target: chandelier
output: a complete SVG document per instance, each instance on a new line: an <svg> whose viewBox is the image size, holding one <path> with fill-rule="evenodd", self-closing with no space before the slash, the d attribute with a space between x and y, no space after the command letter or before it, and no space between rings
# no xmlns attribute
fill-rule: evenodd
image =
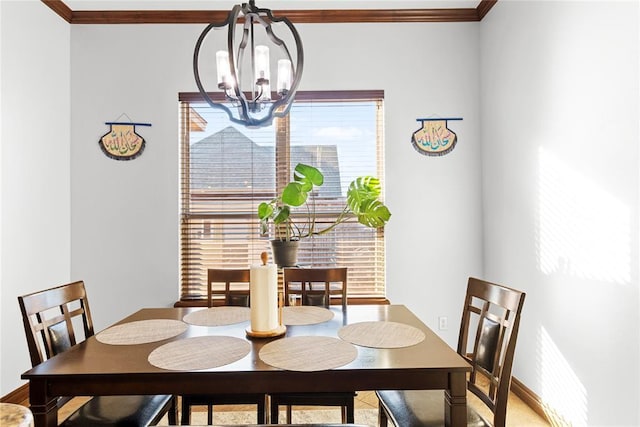
<svg viewBox="0 0 640 427"><path fill-rule="evenodd" d="M254 0L250 0L248 4L234 5L225 22L208 24L200 36L195 47L193 62L194 75L200 93L210 106L226 111L231 121L250 127L269 126L275 117L287 116L301 79L303 67L303 52L301 39L293 24L285 17L274 17L271 10L257 8ZM200 70L201 49L208 33L227 27L226 44L223 39L207 41L207 48L203 50L203 67L215 65L215 71L209 79L211 87L217 88L220 92L207 92L202 81ZM271 64L276 65L277 75L275 92L271 92ZM292 58L290 50L284 40L286 35L288 43L295 43L295 62ZM271 56L274 52L275 61L271 61ZM213 44L214 49L209 49L209 43ZM215 50L215 58L210 54ZM216 82L212 80L215 74Z"/></svg>

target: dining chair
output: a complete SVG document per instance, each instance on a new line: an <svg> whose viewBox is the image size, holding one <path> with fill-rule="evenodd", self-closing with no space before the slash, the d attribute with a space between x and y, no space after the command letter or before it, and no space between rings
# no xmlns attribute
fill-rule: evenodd
<svg viewBox="0 0 640 427"><path fill-rule="evenodd" d="M237 306L250 307L249 295L250 269L208 269L207 282L208 308L217 305ZM257 405L257 422L263 425L266 421L266 394L208 394L206 395L185 395L181 397L181 425L189 425L192 407L206 405L208 413L208 424L213 424L213 405L231 405L246 404Z"/></svg>
<svg viewBox="0 0 640 427"><path fill-rule="evenodd" d="M283 284L285 296L285 304L289 304L291 295L299 295L302 305L308 305L328 307L332 305L342 305L342 309L346 311L347 301L347 268L342 267L338 268L283 268ZM316 406L337 406L341 407L343 423L354 423L354 398L357 393L353 392L303 393L279 393L270 395L270 422L277 423L279 416L279 406L286 406L286 422L291 423L291 407L295 405Z"/></svg>
<svg viewBox="0 0 640 427"><path fill-rule="evenodd" d="M285 303L288 304L292 295L298 295L301 299L302 305L308 305L329 307L331 305L341 304L343 309L346 310L347 304L347 267L334 267L332 268L283 268L283 282Z"/></svg>
<svg viewBox="0 0 640 427"><path fill-rule="evenodd" d="M83 280L71 283L18 297L32 366L34 367L94 335L94 329L85 286ZM94 396L75 411L60 425L65 427L86 426L127 425L144 426L155 425L167 414L169 424L175 425L177 420L175 397L168 395L141 395L139 396ZM60 397L57 402L59 409L73 397Z"/></svg>
<svg viewBox="0 0 640 427"><path fill-rule="evenodd" d="M207 274L207 289L208 307L212 307L216 305L238 306L250 307L250 290L249 286L250 282L250 269L226 269L210 268Z"/></svg>
<svg viewBox="0 0 640 427"><path fill-rule="evenodd" d="M457 351L470 364L472 369L467 381L467 388L484 403L493 415L492 423L483 417L469 405L467 405L467 425L505 427L507 406L511 377L512 366L522 309L526 293L503 286L474 278L469 278L461 322ZM386 427L389 420L398 427L444 426L444 391L408 390L380 390L376 392L379 402L379 427Z"/></svg>

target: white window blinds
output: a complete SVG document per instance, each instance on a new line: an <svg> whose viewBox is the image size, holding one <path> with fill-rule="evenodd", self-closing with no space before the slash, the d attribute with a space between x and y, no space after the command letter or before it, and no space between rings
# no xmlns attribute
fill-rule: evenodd
<svg viewBox="0 0 640 427"><path fill-rule="evenodd" d="M259 262L261 252L270 250L268 237L261 236L256 207L260 202L270 200L292 178L292 171L297 163L305 163L319 168L325 176L325 182L314 199L319 226L335 217L343 207L348 185L356 176L371 175L379 177L384 185L383 132L383 91L347 91L343 92L299 92L288 116L265 128L251 129L230 123L225 112L210 107L198 94L180 94L181 150L181 232L180 236L181 301L202 300L206 298L207 268L243 268ZM383 231L366 228L353 220L324 235L302 240L297 261L302 265L322 267L335 266L348 267L348 294L350 298L384 298L385 256Z"/></svg>

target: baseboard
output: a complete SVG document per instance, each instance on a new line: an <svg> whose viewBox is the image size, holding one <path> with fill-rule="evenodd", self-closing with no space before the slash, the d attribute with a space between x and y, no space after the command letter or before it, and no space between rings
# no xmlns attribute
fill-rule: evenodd
<svg viewBox="0 0 640 427"><path fill-rule="evenodd" d="M11 403L24 405L28 405L29 397L29 385L30 384L26 383L21 386L1 398L0 397L0 402L5 403Z"/></svg>
<svg viewBox="0 0 640 427"><path fill-rule="evenodd" d="M571 425L558 412L542 401L542 399L515 377L512 377L511 386L511 392L518 397L538 414L553 426L567 426Z"/></svg>

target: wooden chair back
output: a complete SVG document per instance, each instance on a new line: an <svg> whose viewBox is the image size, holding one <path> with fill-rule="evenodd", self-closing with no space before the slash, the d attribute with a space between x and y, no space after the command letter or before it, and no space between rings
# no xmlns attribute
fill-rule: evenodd
<svg viewBox="0 0 640 427"><path fill-rule="evenodd" d="M283 268L283 280L285 304L289 304L290 296L295 294L300 295L302 305L314 305L327 307L334 304L341 304L345 311L347 304L347 267L334 267L332 268Z"/></svg>
<svg viewBox="0 0 640 427"><path fill-rule="evenodd" d="M223 305L236 306L242 306L249 307L250 303L249 297L250 293L249 287L250 281L250 269L208 269L207 289L208 301L208 307L212 307L218 300L223 301ZM224 288L214 288L213 283L224 284ZM217 294L223 298L216 298Z"/></svg>
<svg viewBox="0 0 640 427"><path fill-rule="evenodd" d="M494 426L506 426L506 414L512 367L522 307L525 299L525 293L500 285L473 278L469 278L464 306L457 351L471 364L472 368L468 382L468 389L484 402L494 415Z"/></svg>
<svg viewBox="0 0 640 427"><path fill-rule="evenodd" d="M328 306L334 304L341 304L344 312L347 305L347 268L340 267L332 268L283 268L283 284L285 296L285 304L290 304L290 295L299 295L302 305ZM342 414L342 422L354 423L354 403L355 391L351 392L340 391L327 393L304 393L290 394L282 393L270 395L271 421L277 423L280 404L286 406L287 422L291 420L291 405L314 406L340 406Z"/></svg>
<svg viewBox="0 0 640 427"><path fill-rule="evenodd" d="M91 336L95 334L85 287L83 280L17 297L20 307L32 365L35 366ZM82 335L80 335L80 325L82 325Z"/></svg>
<svg viewBox="0 0 640 427"><path fill-rule="evenodd" d="M18 297L32 365L35 366L94 335L94 329L86 291L83 280ZM98 420L100 425L156 425L164 415L168 415L169 424L176 424L177 416L174 396L166 395L143 396L94 396L87 402L76 408L64 422L64 426L79 425L85 426L94 425ZM57 399L57 407L61 407L71 400L74 396L62 396Z"/></svg>

